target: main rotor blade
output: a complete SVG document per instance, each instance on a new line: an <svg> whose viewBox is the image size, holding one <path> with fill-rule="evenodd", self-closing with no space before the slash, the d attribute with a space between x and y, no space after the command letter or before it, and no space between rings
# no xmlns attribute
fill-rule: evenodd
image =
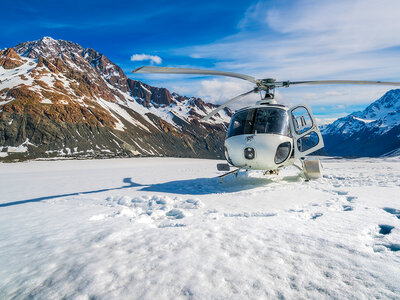
<svg viewBox="0 0 400 300"><path fill-rule="evenodd" d="M237 96L229 100L221 105L203 118L200 120L205 121L206 121L209 119L221 110L228 106L230 104L249 94L254 93L258 91L257 88L252 90Z"/></svg>
<svg viewBox="0 0 400 300"><path fill-rule="evenodd" d="M302 84L315 85L336 84L355 84L376 85L383 85L400 86L400 82L396 82L376 81L367 81L347 80L318 80L314 81L306 81L288 82L290 86L291 85L297 85Z"/></svg>
<svg viewBox="0 0 400 300"><path fill-rule="evenodd" d="M191 74L208 75L212 75L225 76L237 78L249 81L256 84L256 80L254 77L242 74L237 73L220 71L208 70L197 69L185 68L173 68L165 67L147 66L143 66L132 71L132 73L153 73L176 74Z"/></svg>

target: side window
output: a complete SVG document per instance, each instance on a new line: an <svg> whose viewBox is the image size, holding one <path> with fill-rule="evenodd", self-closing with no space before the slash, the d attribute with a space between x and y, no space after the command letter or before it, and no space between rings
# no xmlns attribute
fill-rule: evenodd
<svg viewBox="0 0 400 300"><path fill-rule="evenodd" d="M289 110L290 118L290 124L295 143L294 150L294 158L300 158L312 153L324 147L324 144L322 136L316 124L310 108L307 104L300 104L293 107Z"/></svg>
<svg viewBox="0 0 400 300"><path fill-rule="evenodd" d="M294 128L297 134L301 134L304 132L308 131L313 126L313 122L311 117L309 113L305 107L299 106L301 107L298 107L292 111L292 116L293 120Z"/></svg>
<svg viewBox="0 0 400 300"><path fill-rule="evenodd" d="M297 147L300 152L303 152L308 150L316 146L319 142L319 138L317 133L313 131L311 131L311 132L302 137L297 140Z"/></svg>

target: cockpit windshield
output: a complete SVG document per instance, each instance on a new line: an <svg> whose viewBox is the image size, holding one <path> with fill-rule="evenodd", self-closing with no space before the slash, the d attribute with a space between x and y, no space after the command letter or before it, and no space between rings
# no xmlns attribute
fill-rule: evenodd
<svg viewBox="0 0 400 300"><path fill-rule="evenodd" d="M288 114L286 110L274 107L264 107L266 108L249 109L238 113L233 116L230 125L228 133L228 137L244 134L264 134L262 133L271 134L278 134L282 135L289 136L289 118Z"/></svg>
<svg viewBox="0 0 400 300"><path fill-rule="evenodd" d="M288 114L285 110L277 108L259 108L256 113L254 130L254 133L264 133L285 135L289 135L289 118Z"/></svg>

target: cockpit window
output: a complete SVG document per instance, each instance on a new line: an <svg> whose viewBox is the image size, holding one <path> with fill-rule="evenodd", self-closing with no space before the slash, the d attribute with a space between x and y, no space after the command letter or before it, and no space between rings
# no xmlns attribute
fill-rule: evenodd
<svg viewBox="0 0 400 300"><path fill-rule="evenodd" d="M288 136L289 134L289 118L288 114L285 110L276 108L258 108L257 111L255 120L254 133L264 133L285 135Z"/></svg>
<svg viewBox="0 0 400 300"><path fill-rule="evenodd" d="M252 134L253 130L253 126L254 120L255 109L250 109L240 112L239 112L233 116L230 124L228 133L228 137L237 135L246 134Z"/></svg>
<svg viewBox="0 0 400 300"><path fill-rule="evenodd" d="M288 136L290 135L289 126L289 117L287 111L283 109L271 107L267 107L265 108L251 109L239 112L233 116L231 122L228 133L228 137L244 134L255 134L253 133L261 134L265 133L272 134L278 134Z"/></svg>

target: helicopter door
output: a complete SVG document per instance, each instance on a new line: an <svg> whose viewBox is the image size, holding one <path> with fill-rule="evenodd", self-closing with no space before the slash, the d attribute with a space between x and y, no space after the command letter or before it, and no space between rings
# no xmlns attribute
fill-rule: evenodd
<svg viewBox="0 0 400 300"><path fill-rule="evenodd" d="M301 104L291 108L289 111L290 121L290 128L294 138L294 154L295 158L303 157L315 151L324 147L323 139L318 127L312 114L309 106L305 104Z"/></svg>

